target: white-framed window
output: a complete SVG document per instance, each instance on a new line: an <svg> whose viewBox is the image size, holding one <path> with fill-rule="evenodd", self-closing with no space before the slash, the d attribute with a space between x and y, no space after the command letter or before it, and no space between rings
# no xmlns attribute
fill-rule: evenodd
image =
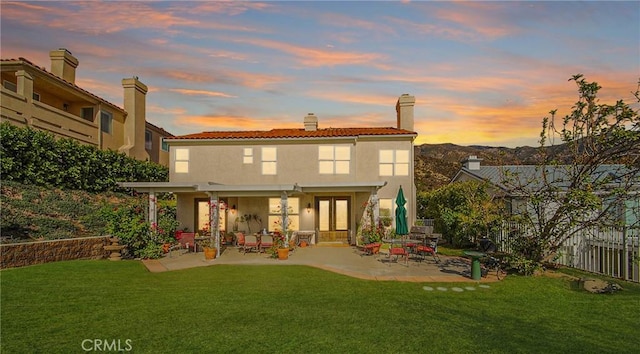
<svg viewBox="0 0 640 354"><path fill-rule="evenodd" d="M351 151L350 146L340 145L335 146L333 145L321 145L318 147L319 171L320 174L350 174L350 153Z"/></svg>
<svg viewBox="0 0 640 354"><path fill-rule="evenodd" d="M281 198L269 198L268 231L278 231L282 232L283 228L281 214ZM287 201L288 206L287 210L288 214L288 224L285 230L291 230L295 231L299 230L299 212L300 214L299 198L288 198Z"/></svg>
<svg viewBox="0 0 640 354"><path fill-rule="evenodd" d="M379 176L409 176L409 150L379 150Z"/></svg>
<svg viewBox="0 0 640 354"><path fill-rule="evenodd" d="M243 163L246 164L253 164L253 148L243 148Z"/></svg>
<svg viewBox="0 0 640 354"><path fill-rule="evenodd" d="M277 175L277 149L274 147L262 147L262 151L261 155L262 161L262 175Z"/></svg>
<svg viewBox="0 0 640 354"><path fill-rule="evenodd" d="M145 130L145 149L148 150L152 150L153 146L152 133L150 130Z"/></svg>
<svg viewBox="0 0 640 354"><path fill-rule="evenodd" d="M101 119L100 123L101 127L101 131L105 133L112 134L113 124L113 116L111 112L105 111L100 111L101 115L100 114Z"/></svg>
<svg viewBox="0 0 640 354"><path fill-rule="evenodd" d="M175 154L174 169L175 173L189 173L189 149L185 148L175 148Z"/></svg>
<svg viewBox="0 0 640 354"><path fill-rule="evenodd" d="M94 120L94 108L92 107L82 107L81 110L81 118L82 118L88 121L93 122Z"/></svg>
<svg viewBox="0 0 640 354"><path fill-rule="evenodd" d="M162 151L168 152L169 150L169 143L165 141L165 137L162 137L161 140L161 147Z"/></svg>

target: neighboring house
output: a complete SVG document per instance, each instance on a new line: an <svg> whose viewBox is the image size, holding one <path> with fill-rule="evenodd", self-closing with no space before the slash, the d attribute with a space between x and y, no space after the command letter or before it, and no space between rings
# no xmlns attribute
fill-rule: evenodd
<svg viewBox="0 0 640 354"><path fill-rule="evenodd" d="M531 165L491 166L481 166L481 159L476 156L469 156L463 163L461 170L454 177L450 183L472 180L489 182L493 195L505 196L512 213L524 210L527 206L527 200L523 197L544 188L541 166ZM623 225L633 225L637 226L640 215L640 202L638 196L638 172L633 177L636 181L628 193L629 198L625 201L625 205L612 210L620 220ZM611 178L611 182L606 185L614 189L621 180L619 176L629 176L630 172L625 165L615 164L597 166L591 175L592 180L604 181L603 178ZM561 191L565 190L570 179L568 175L577 167L568 165L561 165L557 166L547 166L545 170L547 181ZM547 205L548 210L552 209L553 205Z"/></svg>
<svg viewBox="0 0 640 354"><path fill-rule="evenodd" d="M50 51L51 65L50 72L23 58L0 60L1 76L1 122L6 121L21 127L27 126L52 133L57 137L70 138L90 146L118 151L139 160L147 160L169 166L169 152L165 143L163 148L163 139L173 135L160 128L146 122L146 100L147 86L140 82L137 77L122 79L122 85L124 92L124 109L94 94L83 89L75 84L76 71L79 61L66 48Z"/></svg>
<svg viewBox="0 0 640 354"><path fill-rule="evenodd" d="M410 226L415 220L416 202L414 180L414 141L417 135L414 131L414 97L406 94L399 97L396 107L397 127L323 128L312 112L304 118L304 126L298 129L275 129L263 131L227 131L205 132L175 137L166 140L171 146L170 183L122 183L123 186L150 193L150 220L155 221L155 192L172 192L177 196L178 218L182 227L192 231L209 232L209 217L215 220L217 212L219 223L213 227L221 231L238 229L247 232L280 230L284 221L287 230L308 231L314 235L313 243L355 243L356 230L362 224L367 208L365 204L374 205L374 216L394 215L396 196L401 185L407 200L408 220ZM247 215L253 217L248 222L242 218Z"/></svg>

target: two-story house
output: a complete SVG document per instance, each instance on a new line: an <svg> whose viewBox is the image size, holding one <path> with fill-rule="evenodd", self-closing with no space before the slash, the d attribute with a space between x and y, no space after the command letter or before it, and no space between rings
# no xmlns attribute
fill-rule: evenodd
<svg viewBox="0 0 640 354"><path fill-rule="evenodd" d="M197 231L209 231L210 219L214 220L216 231L239 229L252 232L265 229L269 231L281 229L283 222L288 230L304 230L314 232L313 243L355 243L355 234L366 213L372 210L376 218L382 215L394 216L396 196L401 186L408 200L406 205L409 225L415 221L416 202L414 180L414 141L417 135L414 131L414 97L404 93L396 102L397 127L324 128L313 113L307 114L300 129L275 129L260 131L217 131L178 136L166 140L170 145L170 183L122 183L126 186L150 194L150 220L155 220L155 192L172 192L177 196L178 216L182 228Z"/></svg>
<svg viewBox="0 0 640 354"><path fill-rule="evenodd" d="M51 65L50 72L24 58L0 60L1 78L1 121L24 127L27 126L52 133L57 137L74 139L83 144L121 152L138 160L147 160L169 166L169 154L168 145L162 140L173 135L163 129L146 121L146 95L148 88L135 77L122 79L124 108L122 108L76 85L76 70L80 62L67 50L63 48L50 52Z"/></svg>

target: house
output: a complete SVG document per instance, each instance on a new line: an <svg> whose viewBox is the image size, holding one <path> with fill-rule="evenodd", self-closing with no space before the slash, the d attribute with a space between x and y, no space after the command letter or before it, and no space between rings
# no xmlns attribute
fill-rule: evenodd
<svg viewBox="0 0 640 354"><path fill-rule="evenodd" d="M486 166L481 165L482 160L476 156L470 156L463 161L463 165L459 172L453 177L451 183L473 180L489 182L491 193L505 197L512 214L526 209L528 204L526 197L549 186L556 187L560 193L566 191L573 175L577 173L576 169L580 166L566 165L546 166L544 170L538 165ZM587 174L593 182L602 188L615 188L626 183L632 184L624 204L611 210L624 226L638 225L640 217L640 202L637 194L640 183L640 173L636 170L631 172L625 165L617 164L599 165ZM554 205L545 205L550 213ZM596 192L602 196L604 193ZM605 205L609 200L604 200ZM622 176L627 179L625 182Z"/></svg>
<svg viewBox="0 0 640 354"><path fill-rule="evenodd" d="M121 152L138 160L147 160L169 166L168 144L163 143L164 138L173 136L169 132L146 121L146 95L148 88L135 77L122 79L124 108L122 108L76 85L76 70L80 62L67 50L62 48L50 52L50 72L24 58L0 60L1 78L1 121L23 127L27 126L53 133L56 137L73 139L81 143L103 149L109 149Z"/></svg>
<svg viewBox="0 0 640 354"><path fill-rule="evenodd" d="M571 267L637 282L640 278L640 230L640 199L638 195L640 184L640 171L621 164L600 165L593 168L584 170L581 165L563 165L542 167L529 165L509 166L481 166L481 160L476 156L471 156L463 162L463 166L450 183L473 180L489 182L491 193L505 198L511 213L530 216L531 225L552 225L559 233L559 245L554 262ZM542 195L542 191L554 190L553 194L562 196L571 190L581 193L590 186L594 187L592 195L598 196L602 203L602 208L586 214L583 209L568 217L571 208L560 213L555 213L559 204L551 198L543 197L543 203L539 203L534 207L529 201L529 196ZM511 233L513 229L526 230L526 225L505 224L506 227L496 233L495 240L500 250L510 252L514 240ZM582 188L569 187L570 176L577 173L582 170ZM614 226L605 226L599 222L594 227L588 221L601 220L596 217L601 212L608 221L613 221ZM571 217L582 222L575 227L565 227ZM558 221L551 223L537 223L541 218Z"/></svg>
<svg viewBox="0 0 640 354"><path fill-rule="evenodd" d="M182 228L203 232L221 232L237 229L252 232L265 229L271 231L284 229L313 234L312 243L355 243L357 231L366 221L370 212L376 217L394 215L396 196L401 186L408 201L406 205L409 225L415 221L416 205L414 178L414 141L417 135L414 131L414 97L406 94L399 97L396 106L397 127L323 128L317 116L311 113L304 117L300 128L253 131L212 131L173 137L165 140L170 144L170 183L121 183L122 186L149 193L150 217L154 221L156 192L173 192L177 197L177 213Z"/></svg>

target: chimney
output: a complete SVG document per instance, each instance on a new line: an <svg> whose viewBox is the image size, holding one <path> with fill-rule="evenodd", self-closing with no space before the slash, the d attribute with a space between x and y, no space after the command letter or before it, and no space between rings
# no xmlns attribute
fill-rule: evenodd
<svg viewBox="0 0 640 354"><path fill-rule="evenodd" d="M75 84L75 79L76 69L79 63L78 59L73 56L71 52L64 48L59 49L50 51L51 67L51 73L63 79L68 82Z"/></svg>
<svg viewBox="0 0 640 354"><path fill-rule="evenodd" d="M483 160L474 155L472 155L463 161L463 167L467 169L468 170L480 170L480 162Z"/></svg>
<svg viewBox="0 0 640 354"><path fill-rule="evenodd" d="M399 98L396 105L397 119L397 129L403 129L414 132L414 113L415 97L408 94L402 94Z"/></svg>
<svg viewBox="0 0 640 354"><path fill-rule="evenodd" d="M308 113L308 114L304 119L304 123L305 131L316 131L318 128L318 118L313 114L315 113Z"/></svg>
<svg viewBox="0 0 640 354"><path fill-rule="evenodd" d="M149 157L146 151L145 146L146 112L146 94L148 91L148 87L138 80L138 77L134 76L135 77L122 79L122 84L124 91L124 109L127 113L124 126L124 144L129 147L129 151L128 155L135 158L143 160Z"/></svg>

